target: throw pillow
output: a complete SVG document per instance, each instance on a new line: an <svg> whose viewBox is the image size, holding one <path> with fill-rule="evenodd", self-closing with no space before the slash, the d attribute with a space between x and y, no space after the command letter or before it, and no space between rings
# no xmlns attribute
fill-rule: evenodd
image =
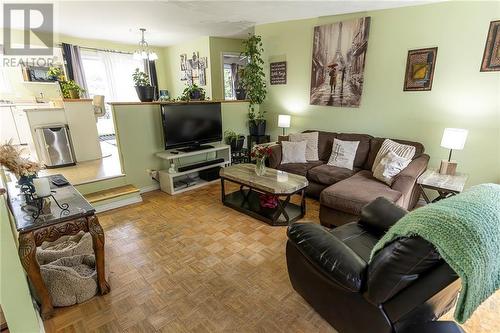
<svg viewBox="0 0 500 333"><path fill-rule="evenodd" d="M359 143L359 141L345 141L334 139L331 155L327 164L328 165L344 168L351 170L353 170L353 166L356 153Z"/></svg>
<svg viewBox="0 0 500 333"><path fill-rule="evenodd" d="M289 141L294 142L307 141L306 156L306 160L311 161L318 161L319 157L318 152L319 132L309 132L307 133L303 133L289 134Z"/></svg>
<svg viewBox="0 0 500 333"><path fill-rule="evenodd" d="M380 162L380 161L390 150L400 157L412 160L416 152L416 148L413 146L401 144L389 139L385 139L382 145L375 158L372 168L372 173Z"/></svg>
<svg viewBox="0 0 500 333"><path fill-rule="evenodd" d="M282 159L281 164L292 163L307 163L306 157L306 153L307 141L296 142L292 142L284 141L281 143L282 147Z"/></svg>
<svg viewBox="0 0 500 333"><path fill-rule="evenodd" d="M408 166L411 161L411 158L407 158L401 157L392 151L389 151L380 161L373 173L373 176L377 179L391 186L393 182L395 176L399 174L402 170Z"/></svg>

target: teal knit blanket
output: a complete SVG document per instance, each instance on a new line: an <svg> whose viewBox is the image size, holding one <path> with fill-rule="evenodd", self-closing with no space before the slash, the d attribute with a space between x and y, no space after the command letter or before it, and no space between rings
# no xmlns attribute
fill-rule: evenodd
<svg viewBox="0 0 500 333"><path fill-rule="evenodd" d="M420 236L435 246L443 258L448 264L461 278L461 289L454 316L459 323L465 322L482 302L494 293L500 286L500 185L494 184L482 184L471 188L462 193L415 210L409 213L392 226L373 248L371 258L388 243L400 237L409 236Z"/></svg>

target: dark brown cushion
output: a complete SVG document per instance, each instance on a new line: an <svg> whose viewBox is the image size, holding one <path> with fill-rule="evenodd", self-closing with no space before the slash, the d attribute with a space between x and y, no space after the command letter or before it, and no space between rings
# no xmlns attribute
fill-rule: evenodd
<svg viewBox="0 0 500 333"><path fill-rule="evenodd" d="M385 138L372 138L370 141L370 148L368 156L364 164L363 168L366 170L371 170L377 154L380 149ZM413 159L417 158L424 153L424 147L421 143L410 141L395 139L390 139L401 144L410 145L415 147L416 151L415 155Z"/></svg>
<svg viewBox="0 0 500 333"><path fill-rule="evenodd" d="M356 215L360 215L362 207L379 197L383 197L392 202L396 202L401 196L401 192L392 189L384 183L380 182L373 177L371 172L366 170L362 170L351 177L341 181L323 190L320 196L320 203L325 206L351 214Z"/></svg>
<svg viewBox="0 0 500 333"><path fill-rule="evenodd" d="M306 176L308 170L314 167L324 164L324 162L322 161L310 161L312 162L302 163L292 163L280 164L277 169L280 170L299 175Z"/></svg>
<svg viewBox="0 0 500 333"><path fill-rule="evenodd" d="M357 168L362 168L366 161L370 150L370 142L373 137L369 135L365 134L341 133L337 134L336 138L343 141L359 141L359 144L356 153L353 166ZM330 146L330 155L331 151L332 146Z"/></svg>
<svg viewBox="0 0 500 333"><path fill-rule="evenodd" d="M344 168L337 167L324 164L313 168L309 170L307 174L307 178L311 181L318 183L327 185L331 185L345 179L350 177L360 170L357 168L351 170Z"/></svg>

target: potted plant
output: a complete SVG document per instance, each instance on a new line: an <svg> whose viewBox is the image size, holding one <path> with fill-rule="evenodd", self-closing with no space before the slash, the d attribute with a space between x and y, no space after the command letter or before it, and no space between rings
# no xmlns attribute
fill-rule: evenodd
<svg viewBox="0 0 500 333"><path fill-rule="evenodd" d="M70 99L79 99L80 97L80 93L85 92L85 90L78 85L74 80L62 80L64 81L59 81L59 82L63 96L63 98Z"/></svg>
<svg viewBox="0 0 500 333"><path fill-rule="evenodd" d="M141 102L152 102L154 99L155 91L155 87L151 85L149 77L146 73L139 70L137 67L132 75L132 76L137 94Z"/></svg>
<svg viewBox="0 0 500 333"><path fill-rule="evenodd" d="M232 130L228 130L224 131L224 133L225 143L231 146L231 151L234 152L238 152L242 150L245 138L242 134L237 134Z"/></svg>
<svg viewBox="0 0 500 333"><path fill-rule="evenodd" d="M26 158L22 157L22 150L14 146L11 139L10 141L0 146L0 165L3 166L13 173L17 178L22 192L34 192L33 179L37 177L37 172L41 169L41 165Z"/></svg>
<svg viewBox="0 0 500 333"><path fill-rule="evenodd" d="M64 75L61 67L57 67L53 66L54 67L49 67L49 69L47 73L50 80L55 81L65 81Z"/></svg>
<svg viewBox="0 0 500 333"><path fill-rule="evenodd" d="M250 100L248 116L249 120L249 129L251 135L264 135L266 126L265 111L260 108L256 111L254 106L261 104L265 99L267 93L265 75L263 67L264 61L262 57L263 48L261 38L260 36L250 34L249 38L243 42L244 50L241 55L247 57L248 63L242 72L241 81L241 87L246 91L246 97Z"/></svg>
<svg viewBox="0 0 500 333"><path fill-rule="evenodd" d="M182 96L181 94L180 100L186 101L195 100L205 100L206 98L206 93L204 89L193 83L192 85L188 85L183 91Z"/></svg>

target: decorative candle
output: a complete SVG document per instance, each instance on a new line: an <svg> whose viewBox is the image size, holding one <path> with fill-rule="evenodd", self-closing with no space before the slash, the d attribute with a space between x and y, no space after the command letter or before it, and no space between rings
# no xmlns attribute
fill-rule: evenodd
<svg viewBox="0 0 500 333"><path fill-rule="evenodd" d="M280 182L284 182L288 181L288 173L283 171L277 171L277 181Z"/></svg>
<svg viewBox="0 0 500 333"><path fill-rule="evenodd" d="M32 180L35 188L35 192L38 197L45 197L50 195L51 191L49 182L48 178L36 178Z"/></svg>

